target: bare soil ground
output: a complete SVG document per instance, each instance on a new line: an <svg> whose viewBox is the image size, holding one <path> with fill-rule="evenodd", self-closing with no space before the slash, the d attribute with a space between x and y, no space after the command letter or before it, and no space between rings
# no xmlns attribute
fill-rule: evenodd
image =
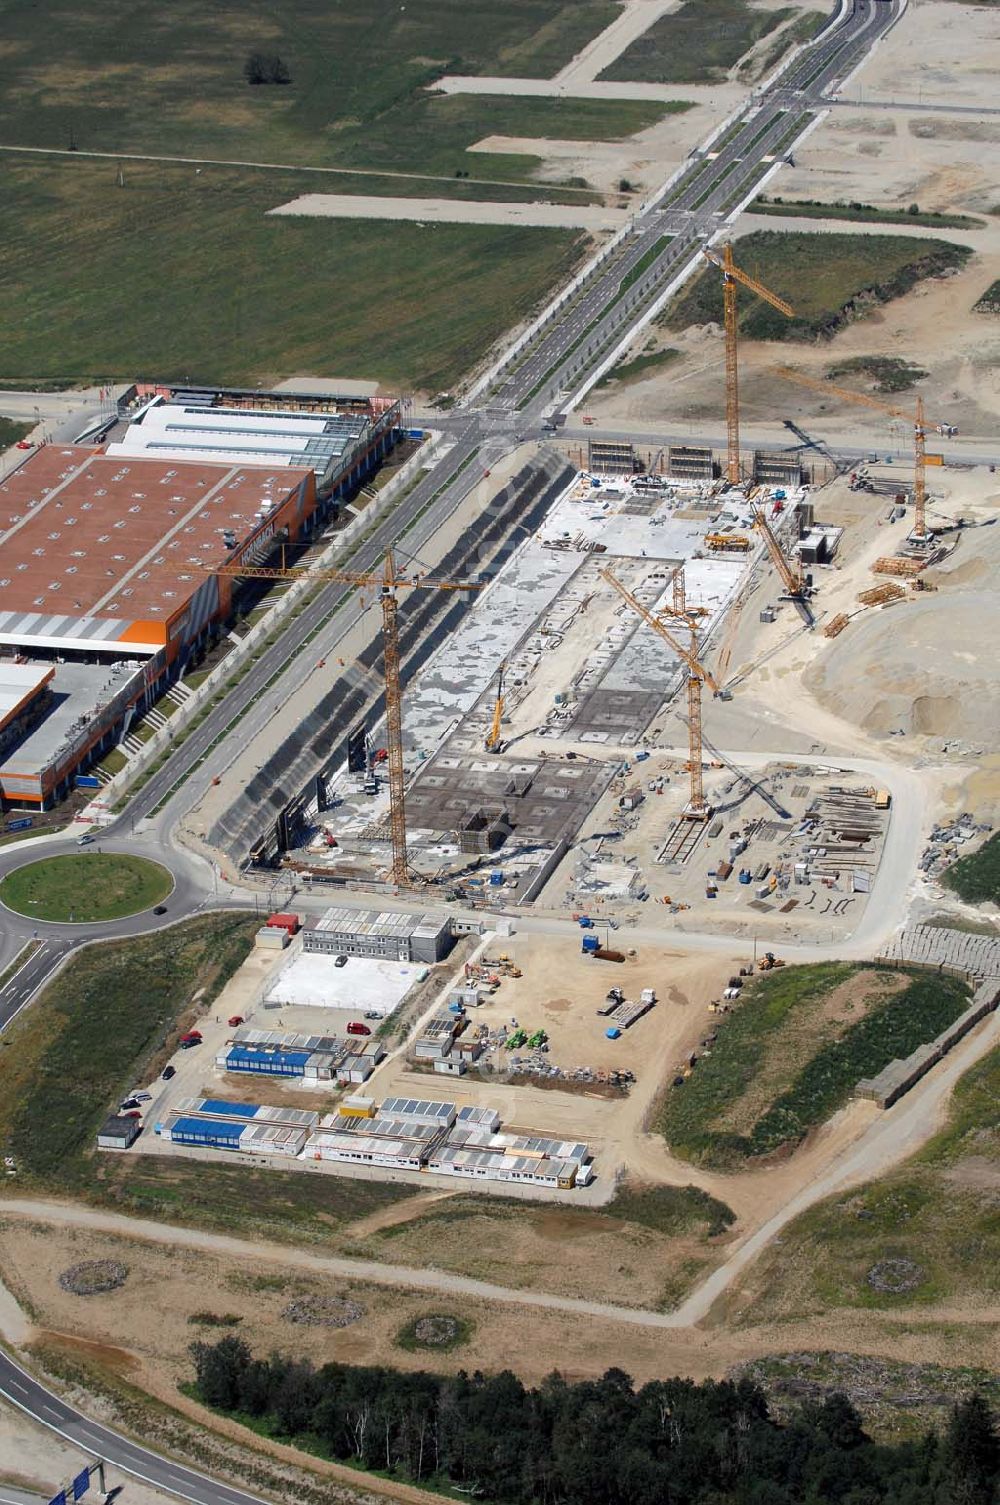
<svg viewBox="0 0 1000 1505"><path fill-rule="evenodd" d="M202 1251L160 1249L135 1241L11 1220L0 1229L5 1275L22 1300L30 1300L35 1341L55 1338L86 1347L101 1364L170 1404L184 1406L175 1387L190 1376L189 1342L232 1330L260 1351L276 1349L321 1361L340 1360L420 1369L427 1357L396 1348L392 1337L407 1321L428 1311L447 1308L448 1302L406 1291L353 1287L350 1294L367 1308L363 1319L343 1330L288 1324L280 1315L294 1295L322 1290L323 1285L281 1265L280 1252L270 1248L255 1261L220 1260ZM549 1312L465 1301L455 1310L476 1324L467 1346L434 1357L437 1370L497 1369L513 1365L526 1381L536 1381L556 1367L570 1379L594 1376L616 1363L640 1380L675 1373L701 1377L724 1374L731 1365L773 1350L835 1348L920 1362L947 1362L960 1338L965 1362L990 1364L993 1338L980 1312L949 1308L950 1329L937 1329L934 1308L923 1310L919 1324L901 1321L898 1314L840 1312L818 1319L740 1327L731 1332L714 1325L675 1332L657 1332ZM130 1279L118 1293L84 1300L59 1291L58 1271L81 1257L118 1257L130 1265ZM218 1330L189 1323L189 1316L204 1311L241 1316L238 1327Z"/></svg>

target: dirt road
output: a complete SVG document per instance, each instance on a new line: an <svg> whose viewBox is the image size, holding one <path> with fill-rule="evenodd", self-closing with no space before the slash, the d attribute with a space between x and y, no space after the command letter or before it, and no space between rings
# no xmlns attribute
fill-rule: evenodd
<svg viewBox="0 0 1000 1505"><path fill-rule="evenodd" d="M874 1121L864 1135L735 1248L726 1261L675 1312L663 1313L525 1290L516 1290L432 1269L417 1269L375 1261L345 1259L282 1246L271 1246L195 1229L187 1229L67 1203L28 1198L0 1198L0 1216L44 1219L57 1224L114 1233L174 1247L196 1248L241 1259L268 1258L279 1264L329 1276L563 1312L645 1328L668 1330L692 1327L707 1315L716 1300L732 1285L763 1247L794 1217L834 1191L882 1173L923 1144L937 1128L956 1080L1000 1040L1000 1016L994 1014L976 1030L909 1095Z"/></svg>

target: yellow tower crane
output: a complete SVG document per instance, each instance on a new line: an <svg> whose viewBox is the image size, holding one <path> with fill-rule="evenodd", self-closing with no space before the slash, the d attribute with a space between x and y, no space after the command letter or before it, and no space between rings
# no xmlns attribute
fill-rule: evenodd
<svg viewBox="0 0 1000 1505"><path fill-rule="evenodd" d="M808 603L808 589L802 569L801 561L797 556L787 557L783 550L761 507L751 500L752 525L762 536L769 555L782 581L788 596L796 605L808 626L813 627L815 619Z"/></svg>
<svg viewBox="0 0 1000 1505"><path fill-rule="evenodd" d="M891 416L907 419L913 424L914 448L914 486L913 490L914 520L913 537L919 540L927 540L929 533L926 522L926 421L922 396L917 396L913 410L886 403L870 395L841 387L826 380L813 378L787 367L775 367L776 373L787 380L827 395L833 395L845 401L886 413ZM938 426L941 432L949 433L951 426L943 424Z"/></svg>
<svg viewBox="0 0 1000 1505"><path fill-rule="evenodd" d="M666 625L662 617L652 612L608 569L602 568L599 573L646 624L663 639L688 668L687 693L689 744L688 768L690 779L690 793L689 802L683 813L685 818L700 821L708 820L711 812L704 795L701 699L703 683L717 694L719 687L711 673L698 659L697 615L702 615L701 609L668 610L667 616L688 629L690 636L689 646L685 648ZM679 586L676 572L674 578L674 600L683 593L683 577Z"/></svg>
<svg viewBox="0 0 1000 1505"><path fill-rule="evenodd" d="M237 563L203 567L207 573L226 578L245 580L292 580L304 578L311 581L344 583L365 589L378 588L381 603L390 805L390 822L392 857L392 881L399 886L411 881L408 857L405 812L405 771L402 740L402 709L397 592L400 588L451 591L482 589L480 584L428 578L398 571L390 548L381 571L361 573L323 567L290 568L246 565Z"/></svg>
<svg viewBox="0 0 1000 1505"><path fill-rule="evenodd" d="M786 316L793 317L795 312L791 305L735 265L731 243L726 242L721 261L711 250L703 249L703 256L723 272L723 287L727 440L727 477L732 486L740 482L740 456L737 305L736 300L737 284L742 285Z"/></svg>
<svg viewBox="0 0 1000 1505"><path fill-rule="evenodd" d="M507 665L501 664L498 673L497 693L490 727L484 742L485 751L489 753L497 753L501 751L501 726L505 706L504 687L504 672Z"/></svg>

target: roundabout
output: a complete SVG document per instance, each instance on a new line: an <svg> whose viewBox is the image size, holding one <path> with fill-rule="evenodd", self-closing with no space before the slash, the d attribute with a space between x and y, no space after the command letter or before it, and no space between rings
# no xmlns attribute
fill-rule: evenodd
<svg viewBox="0 0 1000 1505"><path fill-rule="evenodd" d="M136 915L162 903L174 889L174 876L159 863L143 857L118 853L80 852L29 861L9 872L0 882L0 901L6 908L39 923L86 924L109 922Z"/></svg>

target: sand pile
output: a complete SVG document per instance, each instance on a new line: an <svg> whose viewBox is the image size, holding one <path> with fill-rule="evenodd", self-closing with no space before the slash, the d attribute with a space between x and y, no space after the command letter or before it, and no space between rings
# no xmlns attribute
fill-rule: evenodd
<svg viewBox="0 0 1000 1505"><path fill-rule="evenodd" d="M995 747L1000 733L1000 660L995 650L1000 611L995 593L969 588L954 594L945 587L936 593L858 618L823 654L807 675L807 686L831 710L875 736L916 735L967 745L970 750Z"/></svg>

